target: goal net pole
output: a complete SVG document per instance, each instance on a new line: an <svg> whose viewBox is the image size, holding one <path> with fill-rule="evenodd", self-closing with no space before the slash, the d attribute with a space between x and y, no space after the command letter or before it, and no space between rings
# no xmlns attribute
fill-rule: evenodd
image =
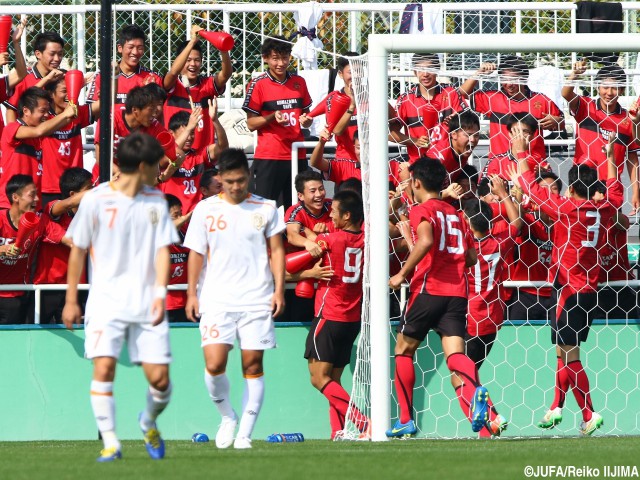
<svg viewBox="0 0 640 480"><path fill-rule="evenodd" d="M371 34L369 38L369 79L368 83L369 119L369 157L370 213L370 259L388 259L388 97L388 55L392 53L495 53L518 52L524 53L547 52L575 52L640 51L640 34L513 34L509 35L493 34L449 35L389 35ZM391 390L389 353L390 349L389 326L389 298L388 291L389 269L388 261L375 262L375 268L370 267L370 309L371 321L370 334L371 356L371 405L372 441L387 441L385 432L389 427Z"/></svg>

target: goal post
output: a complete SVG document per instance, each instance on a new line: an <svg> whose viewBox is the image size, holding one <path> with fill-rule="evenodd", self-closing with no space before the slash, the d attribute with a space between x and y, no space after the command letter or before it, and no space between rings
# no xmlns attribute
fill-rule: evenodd
<svg viewBox="0 0 640 480"><path fill-rule="evenodd" d="M368 183L370 191L368 201L368 233L369 253L367 257L369 282L370 346L370 413L373 441L386 441L385 430L389 428L391 388L390 373L389 296L388 292L389 266L386 261L372 261L372 259L385 259L389 256L388 233L388 98L388 55L398 53L508 53L560 52L565 53L582 51L595 52L617 51L634 52L640 51L640 34L513 34L509 35L491 34L465 35L369 35L368 68L366 78L368 98L368 112L361 121L368 122L368 151L364 151L363 180Z"/></svg>

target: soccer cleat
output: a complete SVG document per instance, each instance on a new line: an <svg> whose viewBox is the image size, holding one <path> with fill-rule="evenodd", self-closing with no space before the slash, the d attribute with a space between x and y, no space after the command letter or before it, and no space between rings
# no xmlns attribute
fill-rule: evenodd
<svg viewBox="0 0 640 480"><path fill-rule="evenodd" d="M598 429L604 424L603 419L601 415L597 413L593 412L591 420L587 422L581 422L580 429L580 434L583 436L590 436Z"/></svg>
<svg viewBox="0 0 640 480"><path fill-rule="evenodd" d="M357 438L357 441L370 441L371 439L371 422L367 421L365 427L362 432L360 432Z"/></svg>
<svg viewBox="0 0 640 480"><path fill-rule="evenodd" d="M487 425L489 416L488 413L488 405L489 395L487 389L483 386L478 386L475 391L471 408L471 423L472 431L477 433L478 432Z"/></svg>
<svg viewBox="0 0 640 480"><path fill-rule="evenodd" d="M397 420L394 426L390 429L386 431L386 436L390 438L397 438L413 436L417 433L417 429L413 418L406 423L401 423L400 420Z"/></svg>
<svg viewBox="0 0 640 480"><path fill-rule="evenodd" d="M492 436L496 436L496 437L500 436L503 431L507 429L508 425L508 422L502 415L498 414L493 421L489 421L486 423L486 427Z"/></svg>
<svg viewBox="0 0 640 480"><path fill-rule="evenodd" d="M246 437L237 437L234 442L233 444L235 449L250 449L252 448L251 439Z"/></svg>
<svg viewBox="0 0 640 480"><path fill-rule="evenodd" d="M160 459L164 458L165 454L165 447L164 442L160 435L160 433L155 426L145 431L141 425L141 428L143 435L145 446L150 458L155 459ZM140 419L143 413L140 413L138 418L140 422Z"/></svg>
<svg viewBox="0 0 640 480"><path fill-rule="evenodd" d="M216 447L222 449L230 447L233 443L235 436L235 431L238 421L238 419L234 411L234 418L224 417L223 418L215 438Z"/></svg>
<svg viewBox="0 0 640 480"><path fill-rule="evenodd" d="M543 429L551 429L558 425L562 422L562 407L556 407L556 408L548 410L541 420L538 421L537 426Z"/></svg>
<svg viewBox="0 0 640 480"><path fill-rule="evenodd" d="M114 447L109 447L101 450L100 455L97 459L97 461L102 463L107 462L111 462L122 458L121 452L118 448Z"/></svg>

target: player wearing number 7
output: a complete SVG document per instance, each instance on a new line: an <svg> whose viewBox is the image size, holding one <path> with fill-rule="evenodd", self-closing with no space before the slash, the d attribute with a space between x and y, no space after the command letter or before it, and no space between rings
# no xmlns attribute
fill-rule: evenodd
<svg viewBox="0 0 640 480"><path fill-rule="evenodd" d="M121 174L117 182L104 183L85 195L66 235L73 241L68 268L66 301L62 315L64 324L70 329L81 319L77 288L85 263L87 251L91 250L93 272L85 316L85 356L93 361L94 368L91 386L91 405L105 445L97 461L106 462L121 458L121 446L115 432L115 406L113 396L113 384L117 360L126 338L132 364L141 364L150 385L147 394L146 407L138 418L148 453L152 459L164 458L164 443L157 429L156 419L169 403L172 388L169 378L170 353L168 324L165 312L165 301L170 272L170 257L169 246L179 240L162 193L146 185L156 177L159 161L165 156L161 145L149 135L134 132L118 146Z"/></svg>
<svg viewBox="0 0 640 480"><path fill-rule="evenodd" d="M398 334L395 349L395 377L394 381L400 412L398 421L387 433L387 437L402 437L415 434L417 430L413 417L413 390L415 382L414 354L431 329L435 330L440 336L447 365L451 373L451 381L463 411L468 416L474 433L486 427L492 435L500 435L507 425L507 420L497 413L490 400L486 388L480 385L476 364L465 354L465 338L468 300L468 290L465 269L476 265L477 255L473 241L465 222L460 219L455 208L438 198L448 175L444 165L438 160L421 158L410 167L411 182L414 198L419 204L412 208L409 219L414 243L414 247L399 273L390 278L389 284L392 289L399 289L411 273L410 296L406 311L397 329Z"/></svg>
<svg viewBox="0 0 640 480"><path fill-rule="evenodd" d="M195 207L183 245L191 250L188 261L187 319L195 322L200 318L201 344L205 359L204 381L211 398L223 418L216 437L217 448L227 448L233 443L235 448L251 448L251 435L263 402L264 392L263 359L264 350L276 348L273 318L284 310L284 249L282 235L285 225L274 202L248 193L249 177L248 161L242 150L228 149L221 153L218 164L219 173L223 187L223 193L204 200ZM242 370L246 380L243 407L237 438L234 434L239 419L230 403L229 382L225 372L229 353L237 339L241 350ZM207 266L200 296L196 294L205 254L207 257Z"/></svg>
<svg viewBox="0 0 640 480"><path fill-rule="evenodd" d="M597 287L600 268L598 260L598 250L603 244L602 225L608 225L623 201L623 186L617 179L618 171L615 163L613 143L615 139L613 133L607 147L608 173L606 197L603 201L597 202L591 200L597 185L598 171L584 164L575 165L568 171L568 196L557 195L537 184L536 176L527 163L528 139L522 132L519 126L515 126L516 132L512 130L514 147L517 152L519 172L511 165L507 171L514 184L519 185L554 223L552 234L552 265L549 271L549 281L554 284L557 303L556 315L552 317L551 325L552 329L551 339L558 357L556 377L556 399L561 397L564 402L563 380L567 377L583 416L579 432L583 435L590 435L603 424L602 416L594 411L590 395L589 379L580 359L580 343L586 341L597 302ZM562 407L551 407L537 425L542 428L552 428L562 421Z"/></svg>

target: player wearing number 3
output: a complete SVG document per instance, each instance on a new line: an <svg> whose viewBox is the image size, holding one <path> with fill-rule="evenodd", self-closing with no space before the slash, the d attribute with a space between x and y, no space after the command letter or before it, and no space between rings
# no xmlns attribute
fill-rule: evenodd
<svg viewBox="0 0 640 480"><path fill-rule="evenodd" d="M195 208L183 245L191 250L188 262L187 317L194 322L200 317L201 344L205 359L204 382L223 419L216 437L216 446L227 449L233 442L235 448L251 448L251 435L263 402L264 391L263 360L264 350L276 347L275 334L272 316L278 316L284 310L284 248L281 234L286 228L274 202L248 193L249 171L247 158L241 150L227 149L221 153L218 164L219 173L223 187L223 193L200 202ZM242 414L237 436L234 440L238 418L230 403L228 378L225 373L229 353L237 337L241 352L243 374L246 380ZM207 255L207 266L200 297L197 296L197 286L205 255Z"/></svg>
<svg viewBox="0 0 640 480"><path fill-rule="evenodd" d="M165 156L161 145L150 135L134 133L121 142L118 148L121 174L117 181L102 184L85 195L67 233L74 243L69 258L66 301L62 315L64 324L71 329L81 318L77 288L85 263L87 251L91 248L92 276L85 316L85 354L94 364L93 379L91 383L91 405L105 445L97 461L106 462L121 458L121 447L115 433L115 409L113 391L116 363L126 338L131 362L142 366L149 383L146 407L138 418L148 452L152 459L164 458L164 445L156 426L156 419L169 403L171 392L168 366L171 360L168 323L165 312L165 300L170 272L170 257L169 246L180 240L170 218L166 202L161 192L145 185L151 183L157 174L159 161Z"/></svg>
<svg viewBox="0 0 640 480"><path fill-rule="evenodd" d="M476 364L465 354L466 319L468 302L468 290L465 269L476 264L477 254L472 237L466 224L459 216L455 208L438 198L448 175L444 165L438 160L421 158L410 167L412 177L411 182L414 198L419 203L410 211L410 225L414 241L414 247L399 273L391 278L389 284L394 289L399 289L409 274L413 273L410 283L410 296L405 314L397 329L398 334L395 349L395 377L394 381L400 412L398 421L387 433L387 437L402 437L416 434L417 430L413 417L413 390L415 382L415 373L413 359L415 352L430 330L435 330L441 338L443 352L461 408L468 417L475 433L486 427L491 435L500 435L507 425L506 419L497 413L490 400L486 388L480 385Z"/></svg>
<svg viewBox="0 0 640 480"><path fill-rule="evenodd" d="M291 146L293 142L304 140L300 127L308 128L313 120L305 115L313 104L303 77L287 72L291 56L291 44L279 38L270 38L265 41L261 49L264 62L269 66L267 72L256 78L249 84L243 107L247 114L247 127L252 131L257 130L258 134L254 160L251 169L251 191L256 194L277 201L279 205L285 205L285 211L291 204L290 186L291 182ZM303 148L298 151L298 171L307 170L306 152Z"/></svg>

